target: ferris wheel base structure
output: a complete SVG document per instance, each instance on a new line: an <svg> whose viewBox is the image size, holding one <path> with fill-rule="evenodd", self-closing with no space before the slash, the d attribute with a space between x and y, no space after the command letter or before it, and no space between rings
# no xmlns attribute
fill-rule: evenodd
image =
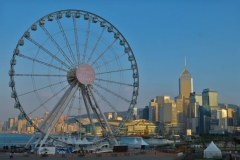
<svg viewBox="0 0 240 160"><path fill-rule="evenodd" d="M43 146L47 139L50 138L60 141L51 136L52 131L58 122L59 118L63 115L70 117L77 114L80 116L87 113L92 129L93 136L96 136L96 129L91 115L93 114L102 130L103 138L109 141L110 145L119 145L115 137L128 119L132 116L133 109L137 102L139 86L139 74L136 59L130 46L125 38L118 29L105 19L95 14L81 10L61 10L45 15L32 24L24 33L14 49L10 63L11 67L9 71L10 80L9 85L12 89L11 97L15 99L15 103L14 107L20 110L22 117L28 121L27 126L33 126L36 132L41 134L41 135L34 147ZM116 127L110 126L104 112L112 112L122 117L122 122ZM49 113L39 124L31 117L47 111ZM37 134L34 134L30 140L26 147L28 147ZM119 110L127 110L126 114L122 114Z"/></svg>

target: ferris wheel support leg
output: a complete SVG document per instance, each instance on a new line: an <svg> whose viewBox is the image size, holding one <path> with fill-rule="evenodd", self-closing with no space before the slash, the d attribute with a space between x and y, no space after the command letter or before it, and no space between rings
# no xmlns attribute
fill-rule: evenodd
<svg viewBox="0 0 240 160"><path fill-rule="evenodd" d="M37 147L39 144L43 136L42 134L40 138L39 136L39 138L34 146L34 149L37 148Z"/></svg>
<svg viewBox="0 0 240 160"><path fill-rule="evenodd" d="M56 112L57 112L55 117L54 118L54 119L50 125L49 126L47 130L47 132L42 141L40 145L41 148L42 146L45 142L49 136L49 135L51 132L53 128L57 122L59 118L62 114L66 108L68 104L76 92L78 88L78 84L76 84L74 88L71 91L66 100L61 103L62 105L59 106L59 110L56 110Z"/></svg>
<svg viewBox="0 0 240 160"><path fill-rule="evenodd" d="M89 108L87 102L85 90L85 87L81 84L79 84L81 89L82 94L84 102L87 112L90 122L92 126L94 136L96 137L97 136L96 133L95 126L92 120Z"/></svg>
<svg viewBox="0 0 240 160"><path fill-rule="evenodd" d="M50 120L51 122L51 118L53 118L53 114L54 114L61 104L66 98L70 93L72 89L72 87L69 87L67 90L55 106L44 120L40 127L40 131L41 129L45 134L48 128L51 123Z"/></svg>
<svg viewBox="0 0 240 160"><path fill-rule="evenodd" d="M95 115L102 129L104 135L106 135L107 131L106 128L101 120L101 119L97 111L95 106L94 106L90 97L89 92L86 93L87 97L87 98L91 107L91 108Z"/></svg>
<svg viewBox="0 0 240 160"><path fill-rule="evenodd" d="M54 116L54 113L58 111L57 110L61 104L62 103L66 100L67 95L69 95L72 89L72 87L69 87L68 89L61 98L55 106L44 120L42 124L41 124L39 129L43 131L45 133L47 132L47 128L48 130L50 123L51 125L51 120ZM34 148L38 147L37 146L43 138L43 135L46 135L44 134L43 133L36 143Z"/></svg>
<svg viewBox="0 0 240 160"><path fill-rule="evenodd" d="M101 110L101 108L100 108L96 99L93 93L92 89L90 85L88 85L89 91L90 89L91 94L96 106L99 111L99 112L102 116L105 123L110 133L110 135L113 140L116 146L117 144L118 146L118 143L116 139L113 134L112 130L105 116Z"/></svg>

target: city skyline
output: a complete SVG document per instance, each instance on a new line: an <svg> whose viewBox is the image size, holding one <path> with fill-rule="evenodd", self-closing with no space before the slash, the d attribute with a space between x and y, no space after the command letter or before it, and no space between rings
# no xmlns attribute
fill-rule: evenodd
<svg viewBox="0 0 240 160"><path fill-rule="evenodd" d="M240 70L237 66L240 59L239 51L240 33L239 29L240 23L236 20L239 15L235 3L229 3L221 1L216 5L210 2L180 3L151 1L148 3L132 1L126 5L127 1L111 3L108 1L99 2L91 1L98 5L94 6L90 2L80 1L71 1L68 3L61 3L57 6L53 6L54 1L44 3L27 1L24 3L14 1L1 2L1 12L3 16L0 19L5 24L0 26L0 32L3 38L0 39L1 44L0 49L2 57L1 62L3 66L0 71L3 78L0 85L1 89L0 100L1 109L4 109L5 113L1 115L0 121L4 121L8 117L19 114L19 110L14 109L14 100L10 98L11 90L8 86L9 78L8 74L12 52L18 40L29 26L41 17L51 12L63 9L74 8L91 12L99 15L106 19L119 29L121 33L125 36L132 48L138 64L140 80L140 87L137 108L142 108L147 105L151 99L157 95L168 95L172 98L178 95L178 79L184 67L184 57L187 57L187 69L192 74L194 92L200 94L204 88L209 88L219 93L219 102L240 105L239 99L240 91ZM114 7L117 6L115 11L108 11L108 7ZM136 2L138 7L132 9ZM120 8L125 8L124 14ZM44 6L46 10L39 9ZM99 9L99 4L104 9ZM145 9L145 14L140 11ZM11 6L15 12L9 9ZM28 7L28 11L23 9ZM14 17L14 21L9 20Z"/></svg>

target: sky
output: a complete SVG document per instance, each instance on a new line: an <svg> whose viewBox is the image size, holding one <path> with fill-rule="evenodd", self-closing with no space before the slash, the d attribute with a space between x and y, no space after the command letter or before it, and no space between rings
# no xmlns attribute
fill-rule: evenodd
<svg viewBox="0 0 240 160"><path fill-rule="evenodd" d="M136 107L142 108L148 105L151 100L157 96L168 95L173 99L179 92L178 80L180 75L184 68L184 58L186 57L187 70L191 73L193 80L193 91L199 94L206 88L218 92L219 98L219 103L223 103L240 105L240 69L239 65L240 59L240 2L235 0L231 1L179 1L175 0L171 1L144 0L140 1L134 0L124 0L118 1L104 0L100 1L96 0L70 0L66 1L62 0L46 0L36 1L24 0L20 1L16 0L0 0L0 52L1 56L0 61L1 65L0 72L1 77L0 84L0 122L5 121L10 117L17 116L20 112L13 107L15 101L11 97L11 90L8 86L9 80L8 72L10 67L10 60L15 46L25 31L36 21L40 18L52 12L68 9L75 9L88 11L97 14L112 23L124 36L130 45L132 49L137 62L139 74L139 94Z"/></svg>

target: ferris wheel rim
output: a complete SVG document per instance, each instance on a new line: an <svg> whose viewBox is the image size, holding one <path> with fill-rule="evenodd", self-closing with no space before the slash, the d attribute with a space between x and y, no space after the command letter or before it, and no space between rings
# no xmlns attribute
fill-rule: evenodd
<svg viewBox="0 0 240 160"><path fill-rule="evenodd" d="M105 19L98 15L87 11L81 10L71 9L67 9L69 10L61 10L50 13L42 17L31 25L32 26L33 24L37 24L41 19L46 18L50 15L59 13L60 12L65 12L70 11L72 12L77 11L87 13L96 16L102 20L104 20L106 22L116 30L117 31L112 33L114 33L118 32L125 41L127 46L130 50L131 54L134 58L135 66L136 64L136 70L137 76L138 77L134 78L134 83L136 78L137 80L137 90L139 91L138 87L139 85L139 74L137 64L137 62L135 58L132 50L131 47L124 36L123 35L115 26ZM40 131L40 132L44 134L44 132L36 126L28 116L24 110L24 108L22 108L21 103L19 99L18 95L14 98L16 103L19 103L20 106L19 109L23 115L24 114L25 114L24 119L25 117L27 121L30 122L30 126L31 125L36 129ZM15 86L14 86L10 88L12 88L12 92L16 92L17 93ZM14 81L14 76L16 75L10 75L10 80ZM137 96L132 96L131 100L137 100ZM136 105L134 104L130 104L129 109L134 107ZM15 48L16 49L18 49L20 46L18 43ZM11 64L11 69L15 70L14 69L14 65ZM14 52L12 58L15 58L15 54ZM23 39L24 37L24 33L23 36L19 39ZM31 27L27 30L27 31L31 30ZM119 130L121 126L122 128L122 125L118 127ZM127 119L126 119L123 124L125 123ZM125 45L124 48L126 48ZM127 53L128 55L130 54L128 53ZM131 64L133 64L132 61ZM134 69L133 72L134 74Z"/></svg>

